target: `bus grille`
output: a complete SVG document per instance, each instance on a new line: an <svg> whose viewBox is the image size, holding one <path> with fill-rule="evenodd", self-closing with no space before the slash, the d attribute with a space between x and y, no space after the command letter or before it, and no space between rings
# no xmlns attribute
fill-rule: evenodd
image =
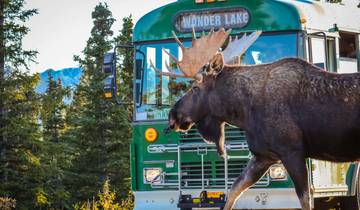
<svg viewBox="0 0 360 210"><path fill-rule="evenodd" d="M169 153L177 153L178 157L180 157L180 172L171 172L163 174L163 181L164 182L152 185L153 188L179 188L179 183L181 189L211 189L216 188L225 189L225 183L227 183L229 188L236 179L244 170L251 155L248 149L245 132L234 126L226 125L225 128L225 135L227 152L229 156L227 163L228 167L227 166L228 175L226 180L225 173L225 163L224 159L219 157L215 145L205 143L196 128L192 128L187 134L180 134L179 144L157 145L149 145L148 152L156 154ZM270 181L268 173L265 174L253 187L265 187L269 185Z"/></svg>
<svg viewBox="0 0 360 210"><path fill-rule="evenodd" d="M182 163L181 167L182 175L181 180L182 188L189 189L196 189L201 188L203 184L205 189L212 188L224 188L225 184L225 178L224 161L216 161L214 166L212 166L210 161L204 161L204 176L202 173L201 162L192 162ZM233 160L228 162L228 188L235 180L243 171L247 164L247 160ZM255 187L261 187L268 186L269 182L269 177L267 173L255 184ZM202 181L202 176L204 177L203 182Z"/></svg>

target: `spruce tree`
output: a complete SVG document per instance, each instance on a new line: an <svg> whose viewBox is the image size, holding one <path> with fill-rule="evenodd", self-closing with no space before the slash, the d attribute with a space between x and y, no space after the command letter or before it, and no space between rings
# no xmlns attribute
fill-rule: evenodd
<svg viewBox="0 0 360 210"><path fill-rule="evenodd" d="M83 57L75 56L75 60L79 62L83 70L83 74L80 82L74 95L74 100L69 111L68 118L71 127L68 135L73 137L73 143L76 149L72 170L72 175L68 179L68 185L72 186L74 190L72 193L75 202L85 201L94 197L101 188L102 184L106 179L110 180L111 185L115 187L115 192L124 192L128 187L123 184L125 179L129 177L128 149L130 129L127 119L127 114L122 107L111 101L104 99L103 82L106 76L102 70L104 54L113 48L113 43L112 38L113 32L111 28L115 20L105 3L101 3L97 5L92 13L93 23L93 27L91 31L91 35L83 52ZM126 160L122 159L125 154Z"/></svg>
<svg viewBox="0 0 360 210"><path fill-rule="evenodd" d="M119 66L120 74L120 97L123 101L131 102L133 97L132 93L133 87L133 65L134 51L124 48L118 48L117 52L121 61ZM132 41L133 24L132 15L123 18L122 28L119 35L115 39L116 45L129 45Z"/></svg>
<svg viewBox="0 0 360 210"><path fill-rule="evenodd" d="M133 117L133 81L134 51L125 48L118 48L118 52L117 50L119 60L121 61L118 66L118 71L120 72L120 76L118 86L120 99L124 102L124 107L127 112L127 117L128 121L131 121ZM122 19L123 23L119 35L115 39L116 45L128 45L132 42L133 28L134 24L133 23L132 17L131 15ZM122 167L129 173L125 175L130 177L130 173L129 150L128 146L122 148L119 152L120 156L118 157L121 162ZM130 180L129 178L125 184L124 193L120 195L128 201L132 200L130 189ZM129 127L123 128L129 131L128 136L131 137L132 135L132 129ZM126 142L130 144L130 139ZM127 191L130 194L126 194ZM124 124L128 126L128 124Z"/></svg>
<svg viewBox="0 0 360 210"><path fill-rule="evenodd" d="M56 81L54 80L52 75L50 71L48 71L48 86L45 94L42 100L42 109L41 116L43 128L43 136L44 140L57 143L61 141L62 134L65 128L65 110L66 106L64 102L64 97L69 95L69 90L62 87L61 77Z"/></svg>
<svg viewBox="0 0 360 210"><path fill-rule="evenodd" d="M70 146L67 140L64 136L66 126L65 122L66 106L64 102L64 97L69 95L69 90L62 87L62 83L60 77L56 82L53 78L51 71L48 71L48 86L46 92L42 98L41 115L40 114L42 125L42 138L45 147L42 156L42 166L44 173L44 180L42 188L44 189L44 193L47 197L49 202L48 202L47 206L57 209L63 209L70 206L68 202L70 195L65 187L63 178L66 174L71 163L69 157L71 150Z"/></svg>
<svg viewBox="0 0 360 210"><path fill-rule="evenodd" d="M38 205L36 196L41 194L41 179L42 175L40 154L42 147L40 139L38 120L39 105L36 99L35 87L39 79L38 75L30 75L27 71L29 62L33 62L36 56L36 51L27 50L23 50L22 44L22 40L29 30L24 24L30 17L38 12L35 10L28 10L24 9L25 0L0 0L0 103L0 197L9 197L16 200L17 209L33 209Z"/></svg>

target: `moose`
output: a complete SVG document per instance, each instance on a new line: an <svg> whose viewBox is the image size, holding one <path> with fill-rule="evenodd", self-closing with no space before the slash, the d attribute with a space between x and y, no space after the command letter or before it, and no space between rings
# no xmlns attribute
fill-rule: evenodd
<svg viewBox="0 0 360 210"><path fill-rule="evenodd" d="M295 58L285 58L272 63L250 66L240 65L238 59L256 39L261 32L255 32L249 36L229 41L227 48L221 52L220 48L229 37L230 32L221 29L215 32L212 30L209 34L197 39L194 30L192 45L187 49L173 32L174 37L183 52L183 57L180 62L173 56L169 54L184 75L178 74L173 71L162 72L151 64L156 71L163 75L174 77L185 77L194 79L192 87L182 98L178 100L169 112L168 127L176 131L187 131L195 124L202 137L208 142L216 143L218 154L226 155L224 147L224 127L225 123L237 126L245 130L249 149L253 155L244 171L234 182L229 193L224 210L231 210L239 196L261 178L271 165L281 162L294 182L296 192L303 210L308 210L312 208L306 163L305 159L310 158L338 162L360 161L360 73L346 74L329 73L301 59Z"/></svg>

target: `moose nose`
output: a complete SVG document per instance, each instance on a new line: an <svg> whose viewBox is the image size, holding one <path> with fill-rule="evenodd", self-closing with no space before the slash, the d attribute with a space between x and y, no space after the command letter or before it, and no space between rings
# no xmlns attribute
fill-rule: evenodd
<svg viewBox="0 0 360 210"><path fill-rule="evenodd" d="M174 129L175 127L175 121L170 119L168 125L163 131L164 134L166 135L170 133L170 131Z"/></svg>
<svg viewBox="0 0 360 210"><path fill-rule="evenodd" d="M174 129L175 127L176 122L171 116L169 119L168 125L169 129Z"/></svg>

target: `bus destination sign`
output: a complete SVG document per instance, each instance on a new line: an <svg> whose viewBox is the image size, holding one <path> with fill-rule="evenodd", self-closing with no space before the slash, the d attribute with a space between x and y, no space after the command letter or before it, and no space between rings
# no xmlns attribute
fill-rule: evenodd
<svg viewBox="0 0 360 210"><path fill-rule="evenodd" d="M191 32L193 27L197 31L208 31L212 28L219 28L223 27L227 29L230 28L244 28L250 21L250 15L248 11L244 8L232 8L230 9L212 10L190 11L185 12L181 12L175 15L174 20L174 25L177 31L183 33L187 32Z"/></svg>

